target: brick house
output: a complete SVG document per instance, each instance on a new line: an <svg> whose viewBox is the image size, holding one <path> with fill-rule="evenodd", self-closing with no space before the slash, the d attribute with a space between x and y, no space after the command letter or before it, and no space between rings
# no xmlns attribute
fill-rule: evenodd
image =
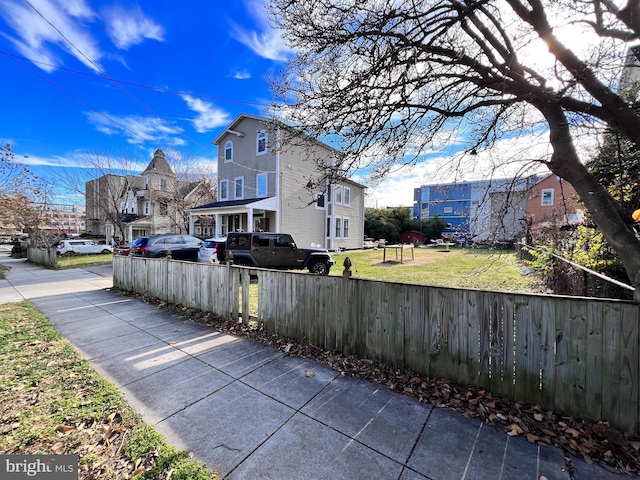
<svg viewBox="0 0 640 480"><path fill-rule="evenodd" d="M580 223L583 217L581 205L577 202L577 193L572 185L554 174L551 174L529 188L526 204L526 218L529 228L529 232L533 241L539 238L545 228L558 229L564 226Z"/></svg>

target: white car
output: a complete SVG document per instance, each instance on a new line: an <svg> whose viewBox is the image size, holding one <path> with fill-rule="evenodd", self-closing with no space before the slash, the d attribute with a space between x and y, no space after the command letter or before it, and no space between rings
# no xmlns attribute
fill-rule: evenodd
<svg viewBox="0 0 640 480"><path fill-rule="evenodd" d="M220 263L224 259L223 255L226 238L209 238L204 241L198 252L198 262L211 263Z"/></svg>
<svg viewBox="0 0 640 480"><path fill-rule="evenodd" d="M101 254L113 253L113 247L109 245L101 245L92 240L71 239L60 240L57 246L57 251L58 255L69 255L92 254Z"/></svg>

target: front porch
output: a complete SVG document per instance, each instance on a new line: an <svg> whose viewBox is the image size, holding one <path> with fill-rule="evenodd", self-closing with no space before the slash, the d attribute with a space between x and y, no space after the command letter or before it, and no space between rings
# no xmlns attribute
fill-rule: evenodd
<svg viewBox="0 0 640 480"><path fill-rule="evenodd" d="M213 218L215 226L215 237L224 237L231 232L277 232L280 224L276 197L261 199L250 199L216 202L194 208L189 210L189 234L194 235L197 219Z"/></svg>

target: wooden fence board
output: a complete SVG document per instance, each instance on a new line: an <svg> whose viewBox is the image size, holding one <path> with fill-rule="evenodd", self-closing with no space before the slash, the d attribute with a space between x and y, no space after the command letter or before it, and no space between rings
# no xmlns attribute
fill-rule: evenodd
<svg viewBox="0 0 640 480"><path fill-rule="evenodd" d="M383 361L428 376L442 376L456 382L471 383L517 400L539 403L546 409L554 409L567 414L608 421L617 427L637 433L640 429L640 359L638 321L638 305L622 301L504 293L389 283L354 278L326 277L258 269L258 316L263 328L281 335L304 339L320 347ZM122 289L143 293L170 302L207 309L219 315L238 320L241 283L237 266L208 266L167 260L115 257L114 262L114 285ZM243 273L242 311L248 311L246 278Z"/></svg>
<svg viewBox="0 0 640 480"><path fill-rule="evenodd" d="M587 302L575 300L569 303L570 315L570 359L571 363L570 380L570 395L569 400L572 404L572 408L578 407L581 411L586 411L586 398L585 394L586 388L587 340L588 342L587 325Z"/></svg>
<svg viewBox="0 0 640 480"><path fill-rule="evenodd" d="M539 311L541 315L541 358L540 362L541 368L541 380L540 403L545 409L552 410L555 408L556 362L556 352L555 348L556 336L556 318L555 307L556 303L555 299L544 297L538 297L536 300L536 312Z"/></svg>
<svg viewBox="0 0 640 480"><path fill-rule="evenodd" d="M564 414L570 411L571 405L572 376L571 341L571 332L570 305L565 302L556 302L555 307L556 337L556 354L555 385L556 396L555 401L555 408Z"/></svg>
<svg viewBox="0 0 640 480"><path fill-rule="evenodd" d="M404 320L403 363L407 368L417 372L429 373L429 354L428 350L429 342L428 337L426 313L428 310L425 306L425 294L428 290L422 287L414 286L409 297Z"/></svg>
<svg viewBox="0 0 640 480"><path fill-rule="evenodd" d="M619 423L623 425L636 425L636 431L638 428L638 397L639 375L638 367L639 363L638 352L638 307L620 305L619 311L620 313L621 337L620 353L620 403L626 407L620 410L620 416Z"/></svg>
<svg viewBox="0 0 640 480"><path fill-rule="evenodd" d="M478 385L485 388L489 388L491 383L492 367L491 344L491 295L484 293L479 300L479 348L480 348Z"/></svg>
<svg viewBox="0 0 640 480"><path fill-rule="evenodd" d="M466 317L468 337L467 350L467 361L465 362L467 366L467 383L475 385L480 385L481 338L481 322L483 307L482 299L483 295L480 291L470 290L467 292L466 311Z"/></svg>
<svg viewBox="0 0 640 480"><path fill-rule="evenodd" d="M533 316L533 306L529 304L528 298L521 296L514 297L515 305L515 310L514 314L516 327L515 338L515 364L513 398L522 399L533 404L539 403L540 387L540 361L541 327L540 318Z"/></svg>
<svg viewBox="0 0 640 480"><path fill-rule="evenodd" d="M613 305L603 305L603 326L603 390L602 408L604 417L610 419L609 421L614 424L619 424L621 403L620 394L620 379L621 351L619 347L621 342L621 321L619 313L619 308Z"/></svg>
<svg viewBox="0 0 640 480"><path fill-rule="evenodd" d="M585 418L592 421L596 421L601 418L603 397L603 332L602 303L598 302L589 302L587 308L587 318L586 329L587 339L585 369L586 373L585 378Z"/></svg>

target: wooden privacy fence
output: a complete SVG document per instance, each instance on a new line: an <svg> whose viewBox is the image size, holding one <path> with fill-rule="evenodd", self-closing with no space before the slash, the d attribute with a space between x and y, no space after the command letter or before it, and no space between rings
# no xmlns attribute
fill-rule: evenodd
<svg viewBox="0 0 640 480"><path fill-rule="evenodd" d="M607 421L626 431L640 434L640 401L639 306L633 302L574 297L505 293L385 282L345 277L321 277L300 273L258 270L258 321L266 330L307 341L323 348L381 361L431 377L438 376L460 383L480 386L504 397L539 405L546 409L595 421ZM237 267L203 265L183 262L114 257L114 286L237 319L240 308ZM249 274L243 269L243 312L248 310Z"/></svg>
<svg viewBox="0 0 640 480"><path fill-rule="evenodd" d="M39 247L28 247L27 250L27 260L32 263L49 267L58 268L57 255L57 251L56 247L43 248Z"/></svg>

